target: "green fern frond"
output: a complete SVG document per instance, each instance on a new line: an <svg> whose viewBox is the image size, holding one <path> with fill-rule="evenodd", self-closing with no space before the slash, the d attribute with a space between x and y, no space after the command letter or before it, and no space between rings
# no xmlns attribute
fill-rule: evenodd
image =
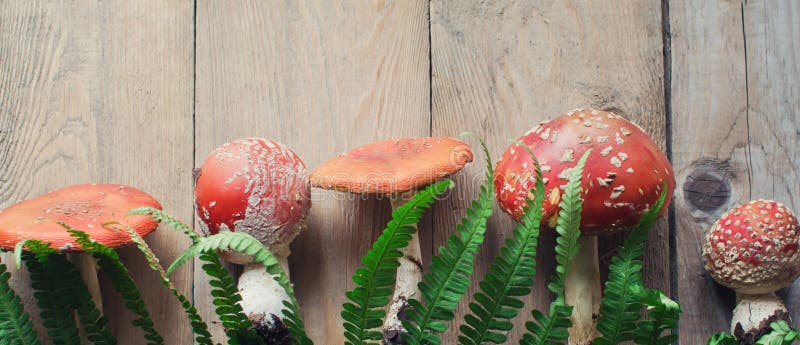
<svg viewBox="0 0 800 345"><path fill-rule="evenodd" d="M106 327L107 320L101 314L92 300L90 293L73 264L66 259L65 255L58 253L46 243L39 241L27 241L25 245L33 254L24 253L23 257L30 273L32 287L35 291L34 295L41 310L41 316L50 336L56 344L80 344L74 317L76 313L81 325L89 340L96 344L116 344L116 340Z"/></svg>
<svg viewBox="0 0 800 345"><path fill-rule="evenodd" d="M196 255L215 253L219 251L232 250L246 255L252 258L254 263L259 263L263 265L268 273L274 276L276 281L286 292L290 299L289 303L283 303L287 307L282 311L285 317L283 321L293 336L296 343L304 345L312 343L306 334L292 286L287 276L278 261L263 244L248 234L237 232L222 232L215 235L204 237L183 252L167 270L168 275L180 265L190 260Z"/></svg>
<svg viewBox="0 0 800 345"><path fill-rule="evenodd" d="M495 259L484 279L479 283L480 291L475 293L470 307L471 313L465 316L465 324L460 327L461 334L458 339L461 344L478 345L488 342L499 344L504 343L507 339L506 333L514 327L509 320L517 316L524 304L520 298L529 294L534 283L536 255L542 212L541 204L544 199L544 186L541 171L537 160L530 151L535 166L536 182L532 191L534 198L529 200L520 221L513 232L513 236L506 240L506 245Z"/></svg>
<svg viewBox="0 0 800 345"><path fill-rule="evenodd" d="M40 316L48 336L54 345L80 345L80 339L73 309L69 306L68 295L61 294L66 288L65 284L55 284L50 280L45 264L39 260L34 252L24 252L20 255L27 268L31 282L31 287L34 291L33 295L40 312ZM29 246L33 246L34 241L29 241Z"/></svg>
<svg viewBox="0 0 800 345"><path fill-rule="evenodd" d="M33 330L33 326L28 315L25 312L19 297L10 287L8 283L11 275L4 264L0 263L0 344L5 345L39 345L41 344Z"/></svg>
<svg viewBox="0 0 800 345"><path fill-rule="evenodd" d="M733 336L729 334L722 332L714 335L710 338L707 344L710 345L739 345L738 340Z"/></svg>
<svg viewBox="0 0 800 345"><path fill-rule="evenodd" d="M138 249L143 253L150 268L159 274L162 286L166 287L178 300L182 308L187 315L194 333L196 343L203 345L214 345L213 341L207 325L199 314L192 302L177 289L172 282L164 269L161 265L159 260L141 236L135 230L128 226L113 222L104 224L105 227L116 226L120 227L127 232Z"/></svg>
<svg viewBox="0 0 800 345"><path fill-rule="evenodd" d="M104 275L108 277L112 284L112 287L119 293L123 300L126 308L139 317L132 321L133 325L143 330L147 344L158 345L165 343L162 337L155 329L154 324L138 289L129 272L121 262L117 253L113 249L92 240L89 235L83 232L72 228L66 224L58 223L64 227L82 248L84 252L91 253Z"/></svg>
<svg viewBox="0 0 800 345"><path fill-rule="evenodd" d="M569 337L568 329L572 326L570 318L572 311L572 306L568 306L561 304L551 304L549 316L537 310L532 311L532 315L533 319L525 324L527 331L520 340L520 344L525 345L557 345L566 344Z"/></svg>
<svg viewBox="0 0 800 345"><path fill-rule="evenodd" d="M538 345L565 344L569 336L568 330L572 325L570 319L573 307L565 305L564 294L565 280L573 259L580 248L577 242L580 236L580 217L582 210L583 201L581 197L581 180L586 161L592 150L590 149L585 152L576 165L569 172L569 180L562 195L556 228L558 235L555 248L557 265L556 271L551 277L548 289L557 296L551 303L548 315L536 310L532 312L533 318L525 324L528 332L524 334L519 342L524 345Z"/></svg>
<svg viewBox="0 0 800 345"><path fill-rule="evenodd" d="M770 323L772 330L771 332L762 336L756 343L756 345L789 345L794 344L796 340L800 339L800 334L795 330L784 320L780 320Z"/></svg>
<svg viewBox="0 0 800 345"><path fill-rule="evenodd" d="M681 310L680 305L665 295L661 291L655 290L647 290L643 295L642 301L647 307L649 319L640 321L637 325L634 337L635 343L641 345L666 345L675 343L678 339L677 334L664 334L677 328L678 320Z"/></svg>
<svg viewBox="0 0 800 345"><path fill-rule="evenodd" d="M430 186L416 194L413 199L403 205L392 213L392 218L369 252L361 260L364 266L356 270L353 280L358 287L345 293L349 301L343 304L341 315L344 320L345 337L348 345L374 344L371 340L379 340L383 338L381 332L373 330L382 325L382 320L386 313L383 309L389 302L396 277L396 272L399 265L398 258L402 257L401 249L407 246L416 230L414 226L439 195L454 186L453 181L445 180Z"/></svg>
<svg viewBox="0 0 800 345"><path fill-rule="evenodd" d="M580 249L578 241L581 234L580 225L583 201L581 197L581 182L582 174L586 161L592 150L588 148L575 167L569 173L569 180L562 195L562 201L560 202L556 230L559 236L557 237L555 250L557 263L556 274L551 277L551 282L548 286L549 290L557 296L554 304L564 305L564 288L565 280L574 257Z"/></svg>
<svg viewBox="0 0 800 345"><path fill-rule="evenodd" d="M159 209L150 207L138 207L140 208L135 208L127 212L127 215L138 215L149 216L158 221L169 225L176 230L180 231L190 238L193 242L197 242L201 236L190 227L173 216Z"/></svg>
<svg viewBox="0 0 800 345"><path fill-rule="evenodd" d="M638 224L631 232L617 255L612 259L612 263L609 268L609 276L606 283L598 320L597 327L602 336L595 340L594 344L601 345L615 345L625 341L633 340L638 321L641 317L643 287L641 274L642 264L640 259L643 254L645 241L653 224L658 216L664 204L667 193L665 183L663 191L657 203L647 211Z"/></svg>
<svg viewBox="0 0 800 345"><path fill-rule="evenodd" d="M454 319L454 311L463 295L468 289L473 271L474 257L479 247L483 242L486 229L486 222L492 213L494 191L492 181L493 170L488 150L481 139L481 146L486 156L487 166L486 181L482 187L478 197L467 210L467 214L457 227L457 233L450 236L445 246L439 248L438 255L432 258L430 272L425 274L419 286L423 302L413 299L409 300L409 307L406 311L407 320L402 320L403 326L408 332L401 335L404 343L413 345L422 344L441 344L441 339L435 334L445 332L447 327L445 322Z"/></svg>

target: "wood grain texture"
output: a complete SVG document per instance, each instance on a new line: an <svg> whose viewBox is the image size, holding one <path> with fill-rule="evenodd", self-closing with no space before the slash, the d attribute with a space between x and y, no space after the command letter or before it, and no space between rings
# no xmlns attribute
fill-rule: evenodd
<svg viewBox="0 0 800 345"><path fill-rule="evenodd" d="M790 1L704 2L674 0L669 2L672 39L672 73L673 163L678 176L678 190L676 194L678 295L684 311L680 323L680 339L683 344L704 343L712 333L729 330L730 315L736 301L732 292L716 284L704 271L700 252L706 230L724 211L750 199L762 198L777 199L796 211L800 205L796 193L800 184L797 173L800 135L797 131L800 87L797 76L799 55L797 21L800 10L796 3ZM797 306L800 302L796 284L785 292L793 320L798 320Z"/></svg>
<svg viewBox="0 0 800 345"><path fill-rule="evenodd" d="M192 4L156 1L126 1L49 3L20 1L0 2L0 177L0 207L70 184L84 182L113 182L135 186L155 196L169 210L185 217L190 213L192 152L192 64ZM191 331L178 303L161 285L135 249L121 249L121 256L140 288L156 326L169 344L184 344L191 340ZM131 316L106 281L102 286L106 314L110 316L110 328L122 344L142 344L141 332L130 326ZM187 242L169 230L160 230L147 238L156 253L167 262L171 261ZM25 275L14 272L14 286L29 306L31 295ZM189 294L192 272L183 270L173 276L177 287Z"/></svg>
<svg viewBox="0 0 800 345"><path fill-rule="evenodd" d="M274 1L197 2L197 30L196 165L200 165L206 154L222 143L249 135L275 139L293 148L311 169L325 160L356 146L393 137L429 135L428 30L428 3L424 1L339 1L313 1L283 2ZM342 193L314 190L308 230L295 240L289 259L292 277L310 337L319 344L339 344L343 342L340 313L345 291L354 286L350 278L378 232L384 227L390 210L387 199L380 202ZM196 299L199 309L211 312L204 275L198 274L195 283ZM428 229L421 228L422 239L430 238Z"/></svg>
<svg viewBox="0 0 800 345"><path fill-rule="evenodd" d="M432 0L431 5L432 89L432 126L434 135L455 135L464 130L474 131L486 139L494 157L498 157L512 141L539 122L577 107L594 107L612 109L643 126L663 148L665 141L665 124L660 3L650 1L561 1L557 2L541 1L456 1ZM471 199L476 196L483 168L479 162L472 164L457 182L456 197L436 206L434 246L443 244ZM668 230L663 220L653 232L647 251L645 273L646 285L669 292L670 284ZM539 247L539 260L535 290L511 334L511 344L524 332L523 324L530 316L530 307L546 308L550 298L545 282L554 269L553 236L544 236ZM476 262L476 277L483 277L489 264L510 232L514 223L498 208L490 221L486 242ZM601 257L606 260L620 242L616 239L602 239ZM455 329L468 309L463 301L451 329ZM445 336L444 343L456 343L457 330ZM469 293L476 291L474 283Z"/></svg>

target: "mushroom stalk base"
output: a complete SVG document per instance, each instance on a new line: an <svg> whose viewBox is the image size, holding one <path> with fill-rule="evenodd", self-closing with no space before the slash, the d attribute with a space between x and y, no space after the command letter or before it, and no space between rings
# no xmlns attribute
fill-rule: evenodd
<svg viewBox="0 0 800 345"><path fill-rule="evenodd" d="M565 280L565 301L567 305L574 306L571 318L572 326L569 331L569 345L589 345L596 336L595 318L599 313L601 302L601 283L598 258L597 236L582 236L578 241L580 248L573 260Z"/></svg>
<svg viewBox="0 0 800 345"><path fill-rule="evenodd" d="M287 293L259 262L245 265L243 274L239 277L238 287L239 293L242 297L241 306L245 314L251 321L259 334L271 343L280 344L289 336L288 330L282 321L284 307L282 302L291 300ZM277 257L288 277L288 265L286 256Z"/></svg>
<svg viewBox="0 0 800 345"><path fill-rule="evenodd" d="M408 307L408 300L412 298L418 298L419 291L417 286L422 279L422 260L421 249L418 234L416 231L407 246L401 250L403 256L398 259L400 265L397 270L397 279L393 297L389 306L389 309L382 328L384 340L383 344L402 344L401 334L405 332L401 321L404 317L404 312ZM391 196L392 211L397 209L413 198L415 193L410 192ZM416 229L416 223L412 226Z"/></svg>
<svg viewBox="0 0 800 345"><path fill-rule="evenodd" d="M791 323L786 307L779 297L773 293L756 295L737 294L737 299L738 303L733 312L731 323L731 331L741 343L746 345L753 344L763 335L771 332L770 322L771 323L781 319Z"/></svg>

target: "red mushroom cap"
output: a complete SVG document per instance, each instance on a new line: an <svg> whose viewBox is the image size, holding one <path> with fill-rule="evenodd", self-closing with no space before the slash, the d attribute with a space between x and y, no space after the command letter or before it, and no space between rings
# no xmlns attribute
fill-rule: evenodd
<svg viewBox="0 0 800 345"><path fill-rule="evenodd" d="M715 223L707 234L703 249L703 257L705 261L705 268L718 283L744 294L759 294L770 293L790 285L800 274L800 254L798 254L798 245L800 241L800 228L796 217L782 204L769 200L755 200L742 205L727 212Z"/></svg>
<svg viewBox="0 0 800 345"><path fill-rule="evenodd" d="M440 178L446 177L459 171L474 158L472 152L467 144L457 139L446 137L427 137L425 138L409 138L376 142L355 149L327 161L318 167L310 176L311 183L314 187L367 194L387 194L400 193L425 186Z"/></svg>
<svg viewBox="0 0 800 345"><path fill-rule="evenodd" d="M584 203L581 218L582 234L607 234L627 229L637 224L644 212L656 204L663 190L663 183L667 183L667 201L662 210L666 210L675 186L673 170L666 156L640 127L611 112L591 109L579 109L548 121L542 122L518 139L531 148L541 166L547 199L543 204L543 223L552 227L556 218L561 195L569 177L568 173L587 149L593 148L584 168L582 186ZM497 164L494 177L496 196L502 209L517 220L521 217L529 192L535 185L535 169L532 159L526 150L514 144L507 149Z"/></svg>
<svg viewBox="0 0 800 345"><path fill-rule="evenodd" d="M106 246L114 248L128 244L132 241L126 231L105 228L103 224L110 222L125 224L137 231L143 237L157 228L158 223L148 216L137 215L131 216L125 215L129 210L139 207L151 207L161 209L161 204L151 196L137 189L117 184L79 184L57 190L20 202L0 211L0 248L11 251L19 241L30 239L38 240L49 243L53 248L63 251L80 251L81 248L59 222L86 233L94 240Z"/></svg>
<svg viewBox="0 0 800 345"><path fill-rule="evenodd" d="M284 145L274 141L257 138L247 138L226 143L211 152L202 165L196 185L196 210L199 218L211 234L216 234L222 229L245 232L258 239L278 255L288 255L288 246L304 225L304 218L310 206L310 187L308 183L305 164L294 152Z"/></svg>

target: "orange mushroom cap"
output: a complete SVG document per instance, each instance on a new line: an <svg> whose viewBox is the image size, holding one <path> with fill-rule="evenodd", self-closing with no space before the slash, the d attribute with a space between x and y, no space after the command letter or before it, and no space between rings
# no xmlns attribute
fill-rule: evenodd
<svg viewBox="0 0 800 345"><path fill-rule="evenodd" d="M607 234L624 230L636 225L644 213L657 202L662 192L668 193L662 211L666 210L675 186L673 170L666 156L641 128L617 115L606 111L591 109L578 109L538 125L518 139L530 147L541 166L547 199L543 204L543 224L551 226L557 214L561 195L569 178L569 172L588 148L594 149L586 161L582 179L582 197L584 201L581 217L581 233L590 235ZM528 194L535 184L534 164L528 152L515 144L508 148L497 163L494 178L496 197L502 209L518 220L522 215ZM662 189L666 181L667 191Z"/></svg>
<svg viewBox="0 0 800 345"><path fill-rule="evenodd" d="M81 249L64 227L57 223L63 223L88 234L91 239L106 246L114 248L128 244L132 241L126 231L106 228L102 225L109 222L116 222L130 226L143 237L157 228L158 223L150 217L141 215L127 216L129 210L139 207L151 207L161 209L161 204L151 196L135 188L116 184L78 184L57 190L20 202L0 211L0 248L7 250L13 249L18 242L29 239L39 240L50 244L53 248L63 251L80 251Z"/></svg>
<svg viewBox="0 0 800 345"><path fill-rule="evenodd" d="M790 285L800 274L800 227L797 219L787 207L772 200L755 200L744 204L727 212L715 223L707 234L702 253L707 271L720 284L745 294L759 294L770 293Z"/></svg>
<svg viewBox="0 0 800 345"><path fill-rule="evenodd" d="M312 172L310 179L312 186L356 193L373 194L387 194L400 193L428 185L437 179L451 175L459 171L474 158L472 152L467 144L457 139L446 137L426 137L424 138L409 138L376 142L357 148L325 162Z"/></svg>

